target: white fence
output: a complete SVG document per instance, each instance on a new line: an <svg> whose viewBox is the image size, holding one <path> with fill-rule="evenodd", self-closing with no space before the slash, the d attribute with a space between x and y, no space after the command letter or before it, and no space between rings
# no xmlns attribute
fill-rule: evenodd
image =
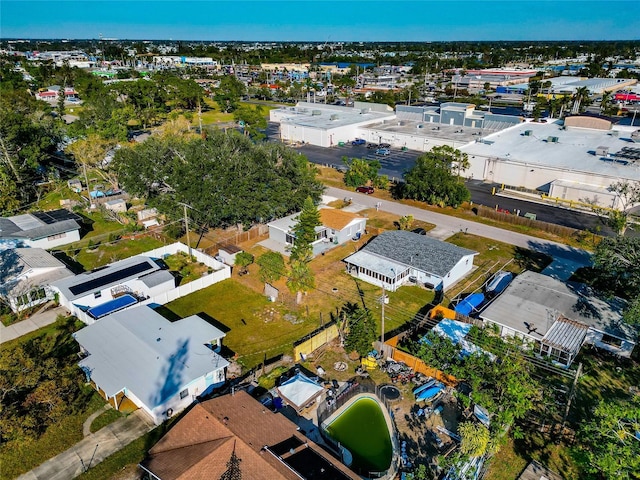
<svg viewBox="0 0 640 480"><path fill-rule="evenodd" d="M151 297L140 304L147 304L154 303L163 305L177 299L207 287L231 277L231 268L223 263L208 255L192 248L191 254L200 262L213 269L213 272L193 281L152 297ZM161 258L181 252L188 254L190 249L183 243L177 242L176 243L145 252L138 256L143 256Z"/></svg>
<svg viewBox="0 0 640 480"><path fill-rule="evenodd" d="M126 308L124 310L142 305L157 304L163 305L177 299L207 287L231 277L231 268L223 263L208 255L194 249L192 249L192 254L197 260L213 270L211 273L206 273L201 277L195 280L150 297L141 302ZM173 244L162 247L142 253L135 256L140 256L156 258L161 258L181 252L189 254L189 248L183 244L178 242ZM73 308L72 313L76 315L80 320L87 324L93 324L96 320L85 312L77 308Z"/></svg>

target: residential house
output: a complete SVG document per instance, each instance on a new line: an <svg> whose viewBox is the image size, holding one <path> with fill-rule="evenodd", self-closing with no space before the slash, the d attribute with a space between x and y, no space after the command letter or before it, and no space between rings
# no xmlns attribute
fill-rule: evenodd
<svg viewBox="0 0 640 480"><path fill-rule="evenodd" d="M629 357L637 341L637 332L629 325L623 322L622 313L626 305L625 301L616 297L610 298L602 296L583 284L568 282L566 283L542 274L526 271L516 277L500 296L479 314L484 322L496 324L503 336L517 336L533 343L540 354L546 356L563 365L569 366L584 343L591 344L623 357Z"/></svg>
<svg viewBox="0 0 640 480"><path fill-rule="evenodd" d="M111 314L73 334L80 347L83 359L78 363L98 392L117 409L122 405L125 397L151 416L157 425L187 407L198 397L225 383L225 370L230 363L216 353L225 334L196 315L172 322L163 317L149 306L140 306L135 308Z"/></svg>
<svg viewBox="0 0 640 480"><path fill-rule="evenodd" d="M195 405L158 443L151 448L147 458L139 465L154 480L202 480L225 478L235 468L235 478L258 480L290 480L309 479L356 480L360 478L309 438L305 436L298 426L282 414L272 412L244 391L239 391L234 394L220 396Z"/></svg>
<svg viewBox="0 0 640 480"><path fill-rule="evenodd" d="M134 256L70 278L66 278L53 283L53 287L59 294L59 303L87 323L92 323L97 319L114 311L134 305L138 302L175 288L177 279L167 270L162 268L160 263L149 257L141 256ZM94 310L98 305L103 308Z"/></svg>
<svg viewBox="0 0 640 480"><path fill-rule="evenodd" d="M53 248L80 240L80 226L83 217L64 209L45 212L36 212L14 216L0 218L0 241L11 242L21 246L49 249Z"/></svg>
<svg viewBox="0 0 640 480"><path fill-rule="evenodd" d="M426 287L445 290L468 274L473 269L473 258L477 252L426 236L407 231L400 230L383 232L358 251L344 259L349 273L358 278L395 292L398 287L408 283L419 284Z"/></svg>
<svg viewBox="0 0 640 480"><path fill-rule="evenodd" d="M48 252L40 248L16 248L0 251L0 298L16 313L28 308L44 303L55 298L55 291L49 286L54 281L73 276L72 272L67 269L65 265Z"/></svg>
<svg viewBox="0 0 640 480"><path fill-rule="evenodd" d="M313 252L314 256L336 246L347 242L354 238L360 238L364 233L366 226L366 218L353 213L338 209L324 207L319 209L319 213L321 225L316 228L316 239L313 244ZM286 254L290 251L295 239L294 231L297 224L299 212L275 221L268 224L269 232L269 239L261 243L264 247Z"/></svg>

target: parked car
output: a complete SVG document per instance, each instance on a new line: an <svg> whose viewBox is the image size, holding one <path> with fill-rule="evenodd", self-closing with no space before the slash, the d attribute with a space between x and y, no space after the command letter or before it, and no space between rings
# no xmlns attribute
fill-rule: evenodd
<svg viewBox="0 0 640 480"><path fill-rule="evenodd" d="M381 148L389 148L392 146L388 143L380 143L379 146Z"/></svg>
<svg viewBox="0 0 640 480"><path fill-rule="evenodd" d="M387 148L378 148L376 151L376 155L379 155L386 156L390 155L390 150Z"/></svg>
<svg viewBox="0 0 640 480"><path fill-rule="evenodd" d="M364 145L366 144L366 141L364 139L356 138L356 139L351 142L351 143L353 146Z"/></svg>
<svg viewBox="0 0 640 480"><path fill-rule="evenodd" d="M359 186L355 188L356 192L367 194L373 194L374 192L374 188L370 186Z"/></svg>
<svg viewBox="0 0 640 480"><path fill-rule="evenodd" d="M379 148L378 144L374 143L368 143L367 146L368 149L375 149Z"/></svg>
<svg viewBox="0 0 640 480"><path fill-rule="evenodd" d="M412 232L421 235L426 235L426 230L422 228L415 228L417 229L413 229Z"/></svg>

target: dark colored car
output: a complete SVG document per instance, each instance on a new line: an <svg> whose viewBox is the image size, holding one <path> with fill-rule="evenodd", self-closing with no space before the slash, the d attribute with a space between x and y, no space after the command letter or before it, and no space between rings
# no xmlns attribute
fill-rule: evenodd
<svg viewBox="0 0 640 480"><path fill-rule="evenodd" d="M426 230L422 228L417 228L413 230L412 231L412 232L420 235L426 235Z"/></svg>
<svg viewBox="0 0 640 480"><path fill-rule="evenodd" d="M367 148L370 149L376 149L378 148L378 144L373 143L369 143L368 145L367 143Z"/></svg>
<svg viewBox="0 0 640 480"><path fill-rule="evenodd" d="M356 192L368 194L373 194L374 192L374 188L370 186L358 186L355 190L357 191Z"/></svg>
<svg viewBox="0 0 640 480"><path fill-rule="evenodd" d="M388 143L380 143L379 146L381 148L389 148L392 146Z"/></svg>
<svg viewBox="0 0 640 480"><path fill-rule="evenodd" d="M357 138L350 143L354 146L361 145L365 145L366 143L367 142L363 139Z"/></svg>

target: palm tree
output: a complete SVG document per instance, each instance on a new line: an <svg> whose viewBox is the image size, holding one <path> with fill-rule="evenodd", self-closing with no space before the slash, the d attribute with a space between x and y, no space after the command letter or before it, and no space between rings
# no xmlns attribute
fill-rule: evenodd
<svg viewBox="0 0 640 480"><path fill-rule="evenodd" d="M574 101L571 113L576 114L583 112L586 106L590 105L590 94L589 89L585 86L578 88L575 92L573 96L573 101Z"/></svg>

